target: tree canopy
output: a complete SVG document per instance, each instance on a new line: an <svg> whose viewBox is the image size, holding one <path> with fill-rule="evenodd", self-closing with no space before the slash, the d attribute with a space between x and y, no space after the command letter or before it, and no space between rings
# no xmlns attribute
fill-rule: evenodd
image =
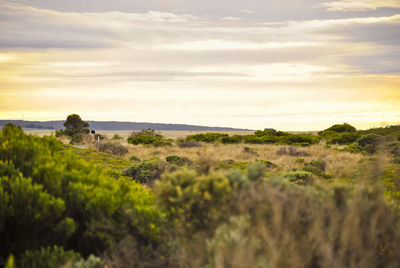
<svg viewBox="0 0 400 268"><path fill-rule="evenodd" d="M81 117L77 114L73 114L69 115L64 123L65 130L64 133L69 136L73 136L74 134L81 133L89 133L89 124L81 119Z"/></svg>

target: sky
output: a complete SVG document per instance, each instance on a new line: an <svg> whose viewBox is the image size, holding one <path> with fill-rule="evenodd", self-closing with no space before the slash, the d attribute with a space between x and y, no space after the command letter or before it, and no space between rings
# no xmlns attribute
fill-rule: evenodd
<svg viewBox="0 0 400 268"><path fill-rule="evenodd" d="M65 0L0 0L0 119L51 120L62 120L72 113L78 113L85 120L175 123L255 129L273 128L281 130L320 130L337 123L347 122L361 129L400 123L400 0L211 0L112 0L87 0L83 1Z"/></svg>

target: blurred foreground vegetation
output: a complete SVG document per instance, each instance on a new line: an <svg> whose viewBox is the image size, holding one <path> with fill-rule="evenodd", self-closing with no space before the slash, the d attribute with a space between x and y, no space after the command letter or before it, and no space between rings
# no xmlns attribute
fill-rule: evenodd
<svg viewBox="0 0 400 268"><path fill-rule="evenodd" d="M359 131L347 124L333 126L315 135L309 134L293 134L267 129L251 135L197 134L178 141L177 145L153 131L135 132L127 141L134 145L124 145L119 137L103 142L106 146L81 149L65 144L53 137L38 137L25 134L18 126L6 125L0 133L0 266L13 267L283 267L397 267L400 262L400 161L396 162L400 154L399 143L400 127L391 127L365 131ZM172 146L170 150L186 151L204 144L274 144L277 148L274 159L257 159L253 161L237 161L229 159L215 159L207 154L195 158L174 154L161 158L154 155L143 160L131 154L133 150L141 150L141 146L152 146L152 140L158 146ZM352 153L360 158L348 177L339 176L329 159L342 152ZM314 158L310 146L322 142L329 151L324 159ZM257 149L245 146L239 153L254 158L258 157ZM276 159L293 158L294 167L288 168Z"/></svg>

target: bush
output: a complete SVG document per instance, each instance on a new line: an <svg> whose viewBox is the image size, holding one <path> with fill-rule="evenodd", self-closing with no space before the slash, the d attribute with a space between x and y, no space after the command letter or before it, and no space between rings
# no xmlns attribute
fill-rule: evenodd
<svg viewBox="0 0 400 268"><path fill-rule="evenodd" d="M94 137L95 141L102 140L106 139L106 136L98 133L94 134Z"/></svg>
<svg viewBox="0 0 400 268"><path fill-rule="evenodd" d="M17 258L26 251L35 251L53 245L70 249L85 256L92 254L100 254L127 235L132 236L136 241L136 249L143 254L148 247L157 243L160 214L154 207L154 198L153 194L136 183L125 179L116 180L101 169L78 158L74 153L64 150L62 143L56 139L51 137L40 138L35 136L25 135L21 129L12 125L7 125L0 133L0 258L6 259L12 252Z"/></svg>
<svg viewBox="0 0 400 268"><path fill-rule="evenodd" d="M120 140L124 138L118 134L114 134L112 139L115 140Z"/></svg>
<svg viewBox="0 0 400 268"><path fill-rule="evenodd" d="M351 144L347 146L346 146L345 150L351 153L360 153L362 152L362 148L356 143L353 143Z"/></svg>
<svg viewBox="0 0 400 268"><path fill-rule="evenodd" d="M158 199L159 207L168 214L172 222L175 226L175 231L182 231L189 236L194 231L203 231L207 230L218 222L225 216L219 212L220 206L227 202L234 191L233 186L236 185L235 180L231 180L220 173L214 173L206 175L200 175L194 171L185 169L171 173L167 173L163 175L161 180L157 181L155 185L155 192Z"/></svg>
<svg viewBox="0 0 400 268"><path fill-rule="evenodd" d="M179 166L181 166L188 165L192 163L190 159L186 157L181 157L176 155L166 156L166 162Z"/></svg>
<svg viewBox="0 0 400 268"><path fill-rule="evenodd" d="M305 171L294 171L290 172L285 175L284 174L284 178L288 179L288 181L301 185L305 185L310 184L314 182L313 175L311 172Z"/></svg>
<svg viewBox="0 0 400 268"><path fill-rule="evenodd" d="M316 159L318 160L313 160L307 165L313 166L317 168L322 171L325 171L326 167L326 163L325 161L321 159Z"/></svg>
<svg viewBox="0 0 400 268"><path fill-rule="evenodd" d="M244 135L243 138L243 142L247 144L262 144L265 142L262 139L262 137L254 135Z"/></svg>
<svg viewBox="0 0 400 268"><path fill-rule="evenodd" d="M54 246L52 247L42 248L39 250L30 251L26 251L19 259L19 263L21 267L34 267L49 268L60 267L83 268L103 268L104 265L100 258L90 255L87 260L83 259L79 254L72 251L65 251L60 247Z"/></svg>
<svg viewBox="0 0 400 268"><path fill-rule="evenodd" d="M135 145L142 144L146 145L163 146L168 146L172 145L172 140L170 139L165 139L161 134L157 134L154 130L150 129L146 129L148 130L144 130L137 132L132 132L130 137L128 139L128 143L134 144Z"/></svg>
<svg viewBox="0 0 400 268"><path fill-rule="evenodd" d="M78 145L83 144L84 139L83 138L83 134L79 133L75 133L77 134L73 134L70 141L70 144L74 145Z"/></svg>
<svg viewBox="0 0 400 268"><path fill-rule="evenodd" d="M221 138L221 143L226 144L238 144L242 142L243 140L243 136L239 135L235 135L231 136L225 136Z"/></svg>
<svg viewBox="0 0 400 268"><path fill-rule="evenodd" d="M115 155L121 156L126 154L128 153L128 149L124 146L120 144L116 143L103 143L98 146L98 150L101 152L109 153Z"/></svg>
<svg viewBox="0 0 400 268"><path fill-rule="evenodd" d="M64 267L68 264L72 265L71 264L81 259L81 257L79 254L72 251L66 251L61 247L56 246L52 247L48 246L50 247L45 248L41 248L40 250L29 251L29 250L24 253L19 260L21 267L39 267L43 268Z"/></svg>
<svg viewBox="0 0 400 268"><path fill-rule="evenodd" d="M330 132L328 131L335 132L343 133L346 132L355 132L357 131L355 127L351 126L350 124L345 123L341 124L337 124L332 126L319 133L323 134L325 132Z"/></svg>
<svg viewBox="0 0 400 268"><path fill-rule="evenodd" d="M229 135L228 134L216 133L206 133L204 134L200 134L190 135L186 137L186 141L192 141L210 143L214 143L218 141L222 138L225 137L229 137Z"/></svg>
<svg viewBox="0 0 400 268"><path fill-rule="evenodd" d="M352 133L336 133L332 135L328 135L326 136L328 145L329 144L337 144L341 145L350 144L354 142L361 136L359 133L355 132Z"/></svg>
<svg viewBox="0 0 400 268"><path fill-rule="evenodd" d="M302 171L305 171L313 174L319 177L321 177L325 179L330 179L331 177L331 176L323 172L322 170L315 166L311 165L305 165L302 169Z"/></svg>
<svg viewBox="0 0 400 268"><path fill-rule="evenodd" d="M56 130L55 133L55 137L59 137L58 138L63 136L64 134L65 136L64 131L65 130Z"/></svg>
<svg viewBox="0 0 400 268"><path fill-rule="evenodd" d="M143 161L141 159L135 156L131 156L129 159L131 161L138 162L139 161Z"/></svg>
<svg viewBox="0 0 400 268"><path fill-rule="evenodd" d="M396 164L400 164L400 157L395 157L392 161L392 163Z"/></svg>
<svg viewBox="0 0 400 268"><path fill-rule="evenodd" d="M380 140L382 137L381 135L375 134L367 134L357 139L357 144L360 146L361 150L367 151L367 152L371 154L375 153L377 149L380 142Z"/></svg>
<svg viewBox="0 0 400 268"><path fill-rule="evenodd" d="M299 187L292 187L283 183L271 182L262 187L251 190L251 194L243 191L241 202L237 204L239 213L232 213L229 220L219 226L206 246L207 250L204 257L198 254L202 251L197 248L190 261L193 262L198 261L210 267L364 267L368 268L377 267L396 267L400 260L398 252L400 234L398 217L387 204L380 188L375 185L363 185L353 190L340 186L336 186L321 190ZM198 257L193 261L193 256Z"/></svg>
<svg viewBox="0 0 400 268"><path fill-rule="evenodd" d="M167 167L165 162L164 162L159 159L155 158L156 159L152 159L143 161L135 163L125 170L124 170L122 174L129 177L138 182L144 184L152 184L156 180L160 178L161 174L165 171Z"/></svg>

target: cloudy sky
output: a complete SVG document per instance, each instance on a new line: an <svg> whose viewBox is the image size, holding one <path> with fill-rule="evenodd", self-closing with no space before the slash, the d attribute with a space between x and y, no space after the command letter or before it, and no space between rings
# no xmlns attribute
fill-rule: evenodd
<svg viewBox="0 0 400 268"><path fill-rule="evenodd" d="M51 0L0 0L0 119L52 120L65 118L69 113L78 113L86 120L104 120L179 123L214 126L226 126L259 129L270 127L285 130L308 130L321 129L336 123L348 122L360 128L400 123L400 0L210 0L87 0L83 1Z"/></svg>

